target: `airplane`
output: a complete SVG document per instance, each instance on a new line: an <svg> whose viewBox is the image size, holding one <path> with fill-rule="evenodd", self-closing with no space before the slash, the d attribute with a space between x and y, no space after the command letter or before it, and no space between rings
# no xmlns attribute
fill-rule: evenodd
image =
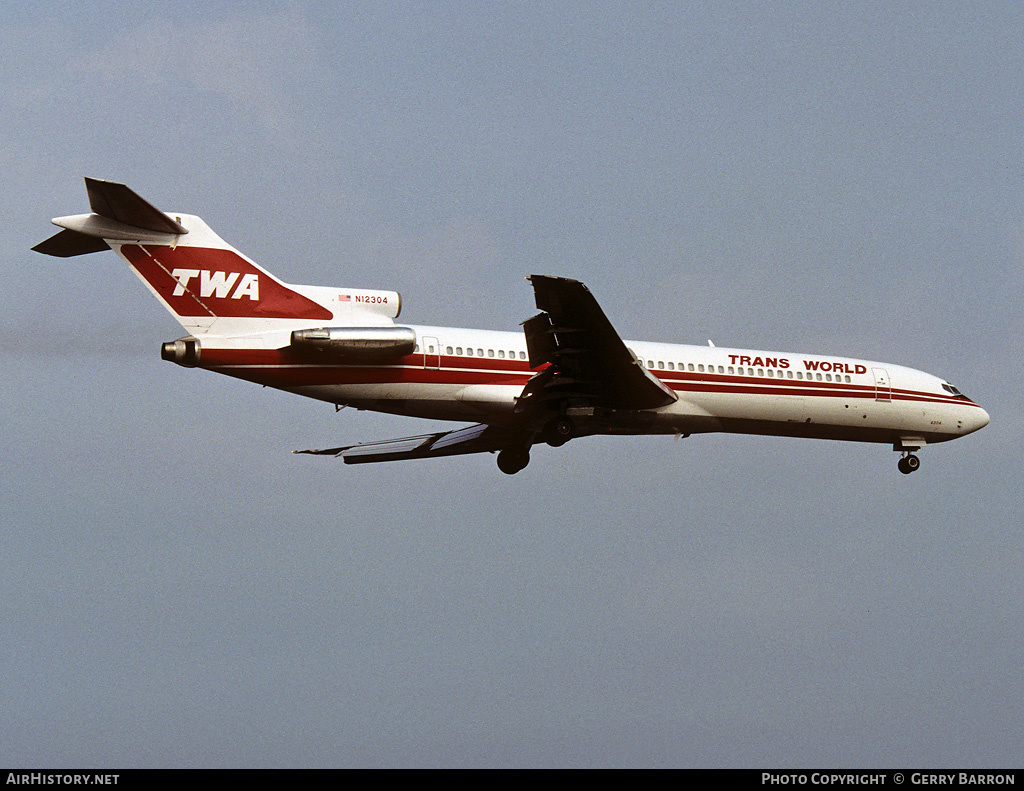
<svg viewBox="0 0 1024 791"><path fill-rule="evenodd" d="M469 427L388 440L293 452L340 457L347 465L495 452L499 469L510 476L527 467L534 444L557 446L591 435L689 435L716 432L885 443L901 454L897 469L907 475L921 466L917 453L925 446L959 438L983 428L990 420L984 409L943 378L895 364L835 356L622 340L587 286L576 280L546 275L529 275L539 313L522 323L522 333L396 323L403 304L397 291L287 285L225 242L198 216L159 210L121 183L85 178L91 213L52 219L61 231L31 249L64 258L113 249L189 334L161 345L161 358L184 367L205 369L344 407L436 420L471 422Z"/></svg>

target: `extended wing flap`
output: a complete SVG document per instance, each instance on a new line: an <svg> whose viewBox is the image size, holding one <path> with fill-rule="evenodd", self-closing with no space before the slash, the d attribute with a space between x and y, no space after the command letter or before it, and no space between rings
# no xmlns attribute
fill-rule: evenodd
<svg viewBox="0 0 1024 791"><path fill-rule="evenodd" d="M644 368L626 346L587 287L577 280L532 274L528 279L534 288L537 307L544 312L523 323L532 368L547 362L552 366L529 381L521 399L522 406L558 398L579 397L601 406L618 409L650 409L668 405L677 399L675 393Z"/></svg>
<svg viewBox="0 0 1024 791"><path fill-rule="evenodd" d="M340 456L346 464L356 464L428 458L496 451L506 444L509 434L507 430L485 424L477 424L469 427L452 431L388 440L377 441L329 449L293 451L298 454L325 455Z"/></svg>
<svg viewBox="0 0 1024 791"><path fill-rule="evenodd" d="M558 350L557 344L554 335L551 331L552 327L550 317L547 313L541 313L522 323L527 345L530 368L536 368L553 359Z"/></svg>

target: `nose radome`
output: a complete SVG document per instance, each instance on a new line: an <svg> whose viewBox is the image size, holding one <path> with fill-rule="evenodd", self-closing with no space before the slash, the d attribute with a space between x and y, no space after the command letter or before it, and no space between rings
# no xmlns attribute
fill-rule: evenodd
<svg viewBox="0 0 1024 791"><path fill-rule="evenodd" d="M978 408L972 416L964 421L964 427L967 433L971 433L985 427L990 421L990 416L984 409Z"/></svg>

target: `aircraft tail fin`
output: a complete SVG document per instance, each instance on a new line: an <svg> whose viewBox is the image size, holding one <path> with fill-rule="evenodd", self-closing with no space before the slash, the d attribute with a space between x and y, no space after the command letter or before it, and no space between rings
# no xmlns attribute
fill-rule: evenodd
<svg viewBox="0 0 1024 791"><path fill-rule="evenodd" d="M164 213L123 184L86 177L85 182L92 213L55 218L52 222L63 230L32 248L39 253L60 257L72 257L113 248L181 324L192 332L209 332L218 319L235 319L223 328L232 332L257 332L271 329L275 323L267 319L292 319L310 323L331 321L334 316L330 300L340 298L331 290L285 284L225 242L197 216Z"/></svg>

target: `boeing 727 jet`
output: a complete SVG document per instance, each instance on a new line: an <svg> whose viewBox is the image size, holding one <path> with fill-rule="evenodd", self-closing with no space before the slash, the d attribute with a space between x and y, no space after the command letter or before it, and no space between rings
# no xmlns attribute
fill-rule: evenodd
<svg viewBox="0 0 1024 791"><path fill-rule="evenodd" d="M398 292L285 284L221 239L197 216L158 210L123 184L86 178L91 213L56 218L51 222L64 229L32 249L61 258L113 249L184 328L188 335L162 345L162 358L188 368L202 368L333 404L415 417L473 423L467 427L405 438L298 452L336 456L355 464L492 452L501 471L511 475L527 467L532 446L542 443L557 447L577 438L601 434L659 434L680 436L719 432L885 443L901 454L898 469L907 474L919 468L918 450L977 431L989 422L988 413L945 379L895 364L826 355L749 350L623 340L583 282L545 275L529 275L539 313L523 322L521 333L395 323L402 305Z"/></svg>

